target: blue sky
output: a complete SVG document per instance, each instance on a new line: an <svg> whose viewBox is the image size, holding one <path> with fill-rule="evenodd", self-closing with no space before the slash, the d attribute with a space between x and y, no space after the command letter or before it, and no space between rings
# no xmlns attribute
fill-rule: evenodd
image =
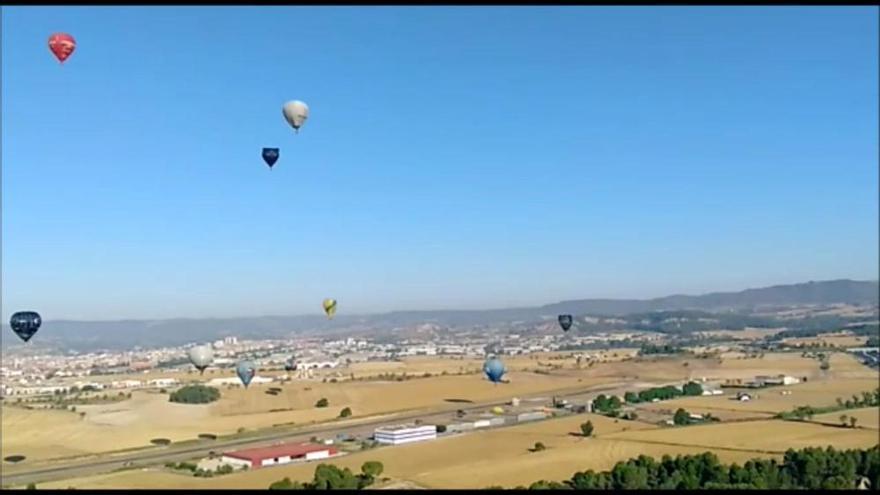
<svg viewBox="0 0 880 495"><path fill-rule="evenodd" d="M46 318L107 319L318 313L322 297L337 297L340 312L375 312L395 309L480 308L540 304L581 297L649 297L838 278L878 278L878 16L876 8L663 8L487 8L3 7L2 12L2 314L34 308ZM282 119L281 105L292 98L309 102L312 117L297 136ZM50 55L45 40L55 30L76 36L78 49L63 67ZM270 172L259 156L262 146L282 148L279 163Z"/></svg>

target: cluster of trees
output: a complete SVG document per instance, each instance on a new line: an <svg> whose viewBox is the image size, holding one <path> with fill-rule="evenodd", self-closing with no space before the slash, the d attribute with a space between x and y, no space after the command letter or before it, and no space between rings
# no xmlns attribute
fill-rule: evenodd
<svg viewBox="0 0 880 495"><path fill-rule="evenodd" d="M678 426L681 426L693 424L720 421L720 419L708 413L700 417L692 417L684 408L678 408L674 414L673 419L673 423Z"/></svg>
<svg viewBox="0 0 880 495"><path fill-rule="evenodd" d="M191 385L185 386L169 395L169 402L189 404L203 404L217 401L220 397L220 393L219 389L202 385Z"/></svg>
<svg viewBox="0 0 880 495"><path fill-rule="evenodd" d="M320 464L316 467L312 482L305 482L293 481L286 477L282 480L274 482L269 486L269 490L322 490L331 489L354 490L362 489L373 484L376 478L381 475L384 470L383 463L376 461L368 461L362 465L360 474L355 475L349 468L340 469L334 465L326 464Z"/></svg>
<svg viewBox="0 0 880 495"><path fill-rule="evenodd" d="M787 322L784 326L788 329L772 336L768 336L766 339L772 341L779 341L789 338L798 338L815 337L821 334L833 332L844 329L858 336L867 336L876 338L880 332L880 324L874 323L868 324L846 325L856 320L830 315L813 317L796 320L791 320L791 325Z"/></svg>
<svg viewBox="0 0 880 495"><path fill-rule="evenodd" d="M659 354L675 354L683 352L682 348L666 344L660 346L653 344L648 344L642 346L640 350L640 354L644 355Z"/></svg>
<svg viewBox="0 0 880 495"><path fill-rule="evenodd" d="M609 471L595 472L591 470L574 474L570 480L559 482L541 480L531 485L528 489L608 489L615 490L638 489L798 489L823 490L856 488L863 477L870 481L872 489L880 486L880 444L867 450L837 450L832 447L787 450L781 463L773 459L751 459L741 466L737 464L727 465L721 464L715 454L707 452L699 455L665 456L658 462L653 457L643 456L618 463Z"/></svg>
<svg viewBox="0 0 880 495"><path fill-rule="evenodd" d="M624 396L625 402L633 404L643 402L651 402L655 399L663 401L682 396L700 396L703 392L702 386L698 383L692 381L687 383L680 389L674 386L656 387L640 391L637 395L635 392L626 392Z"/></svg>
<svg viewBox="0 0 880 495"><path fill-rule="evenodd" d="M618 411L623 404L617 396L606 396L601 394L592 401L592 411L599 413L610 413Z"/></svg>
<svg viewBox="0 0 880 495"><path fill-rule="evenodd" d="M188 462L179 462L181 463L167 462L164 467L174 470L191 472L196 477L212 477L215 475L221 475L230 474L234 472L233 466L226 464L219 466L213 471L207 470L200 468L195 464Z"/></svg>

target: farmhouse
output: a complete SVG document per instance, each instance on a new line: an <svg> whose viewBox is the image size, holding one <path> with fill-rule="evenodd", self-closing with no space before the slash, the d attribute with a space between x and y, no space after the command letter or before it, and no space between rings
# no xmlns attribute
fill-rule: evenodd
<svg viewBox="0 0 880 495"><path fill-rule="evenodd" d="M374 431L374 438L377 443L396 445L406 443L428 440L432 440L437 438L436 425L423 425L419 426L411 425L396 425L376 428Z"/></svg>
<svg viewBox="0 0 880 495"><path fill-rule="evenodd" d="M296 461L322 459L337 455L337 450L330 446L307 444L285 444L267 447L248 449L224 453L221 459L221 464L229 464L236 468L258 469L264 467L291 463Z"/></svg>

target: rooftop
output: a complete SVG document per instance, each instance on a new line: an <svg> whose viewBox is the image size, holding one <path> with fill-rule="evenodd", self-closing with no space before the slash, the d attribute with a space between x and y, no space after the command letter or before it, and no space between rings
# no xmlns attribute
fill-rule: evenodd
<svg viewBox="0 0 880 495"><path fill-rule="evenodd" d="M330 450L332 454L333 449L327 446L305 443L303 444L285 444L266 447L247 449L224 453L225 456L248 460L254 462L265 459L289 456L294 457L304 456L308 453Z"/></svg>
<svg viewBox="0 0 880 495"><path fill-rule="evenodd" d="M406 424L398 425L384 426L376 428L376 431L391 432L397 431L414 429L431 428L436 428L436 425L422 425Z"/></svg>

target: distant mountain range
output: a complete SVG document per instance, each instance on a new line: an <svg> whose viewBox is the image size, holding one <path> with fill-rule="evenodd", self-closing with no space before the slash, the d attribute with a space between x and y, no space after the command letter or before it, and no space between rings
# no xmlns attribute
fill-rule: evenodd
<svg viewBox="0 0 880 495"><path fill-rule="evenodd" d="M127 320L94 322L82 321L45 321L40 331L32 341L63 349L89 350L178 345L190 342L209 341L231 335L241 338L280 338L299 333L319 331L327 334L375 329L385 329L425 323L454 326L461 325L483 325L537 321L563 313L578 315L615 316L656 311L686 310L751 312L763 307L784 307L815 304L822 305L841 303L864 305L880 305L880 284L876 281L833 280L693 296L677 295L645 300L588 299L567 301L537 307L483 310L400 311L370 315L338 315L330 322L320 315L255 317L216 319ZM0 340L4 348L21 343L5 325Z"/></svg>

